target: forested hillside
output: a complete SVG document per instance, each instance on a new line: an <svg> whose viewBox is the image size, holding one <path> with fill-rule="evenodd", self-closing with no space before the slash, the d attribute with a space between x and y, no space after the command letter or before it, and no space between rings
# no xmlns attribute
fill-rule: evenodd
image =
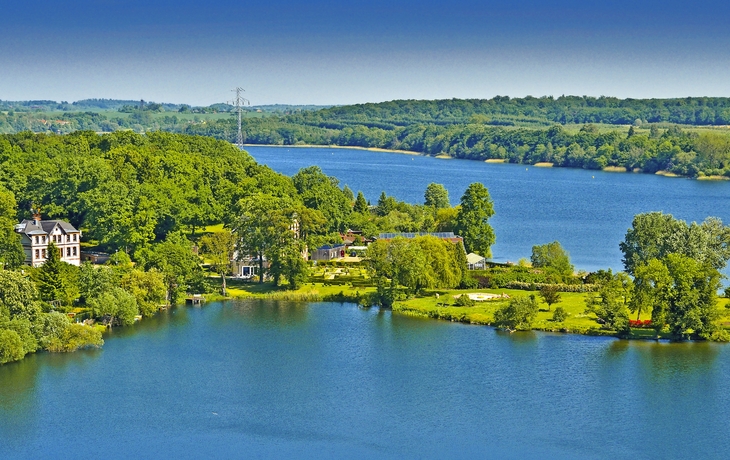
<svg viewBox="0 0 730 460"><path fill-rule="evenodd" d="M523 164L549 163L557 166L596 169L608 168L653 173L660 171L689 177L730 176L730 132L725 125L730 124L730 98L696 98L644 100L564 96L556 99L551 97L514 99L499 97L487 100L398 101L335 107L318 110L289 110L289 114L282 113L279 106L271 106L268 113L246 111L243 122L244 138L246 143L273 145L314 144L384 148L478 160L500 160ZM11 133L25 131L63 133L84 130L108 132L121 130L146 131L164 131L209 136L232 142L236 136L236 122L229 106L211 107L194 113L186 105L171 113L163 104L149 104L138 108L124 104L114 112L65 112L49 115L34 110L0 112L0 132Z"/></svg>

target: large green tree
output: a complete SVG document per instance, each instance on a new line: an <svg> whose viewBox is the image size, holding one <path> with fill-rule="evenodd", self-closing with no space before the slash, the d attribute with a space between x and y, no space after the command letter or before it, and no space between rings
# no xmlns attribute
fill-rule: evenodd
<svg viewBox="0 0 730 460"><path fill-rule="evenodd" d="M464 240L466 251L478 253L487 258L491 257L491 247L495 242L495 235L488 221L494 214L493 202L486 187L480 183L472 183L468 187L461 198L460 205L455 224L455 230Z"/></svg>
<svg viewBox="0 0 730 460"><path fill-rule="evenodd" d="M531 262L534 267L539 268L544 268L553 271L563 277L568 277L573 274L574 268L570 261L568 252L564 250L558 241L554 241L543 245L536 245L532 247Z"/></svg>
<svg viewBox="0 0 730 460"><path fill-rule="evenodd" d="M20 235L14 231L14 227L17 222L17 205L14 194L0 185L0 264L6 268L17 268L21 266L25 259L25 254L22 247Z"/></svg>
<svg viewBox="0 0 730 460"><path fill-rule="evenodd" d="M347 220L352 209L352 202L347 193L340 189L338 180L334 177L326 176L317 165L302 169L291 178L305 206L320 211L326 219L327 230L331 232L344 231Z"/></svg>
<svg viewBox="0 0 730 460"><path fill-rule="evenodd" d="M296 236L292 229L295 217L291 207L291 200L276 197L266 194L258 194L241 200L238 206L240 210L239 218L235 228L237 250L239 259L254 258L259 262L259 281L263 284L265 271L265 260L277 258L283 250Z"/></svg>
<svg viewBox="0 0 730 460"><path fill-rule="evenodd" d="M623 272L613 274L609 272L607 278L602 281L597 295L590 295L585 299L586 305L586 313L594 313L598 319L607 329L615 331L618 335L623 337L628 336L630 330L629 325L628 308L631 302L632 288L631 279Z"/></svg>
<svg viewBox="0 0 730 460"><path fill-rule="evenodd" d="M636 302L651 308L652 322L658 332L668 327L673 339L693 338L711 338L717 327L715 321L718 315L717 306L717 291L720 286L720 273L710 265L681 254L669 254L662 259L652 259L647 264L637 267Z"/></svg>
<svg viewBox="0 0 730 460"><path fill-rule="evenodd" d="M730 227L723 225L720 219L711 217L700 224L693 223L689 225L684 221L676 219L671 215L657 212L636 215L633 220L632 226L626 233L624 241L620 243L620 248L624 256L623 260L627 273L633 275L637 266L645 264L652 259L662 259L669 254L673 253L686 255L701 263L706 264L718 270L724 269L730 259Z"/></svg>
<svg viewBox="0 0 730 460"><path fill-rule="evenodd" d="M425 205L438 209L446 208L450 207L448 192L442 184L430 183L427 187L424 195Z"/></svg>

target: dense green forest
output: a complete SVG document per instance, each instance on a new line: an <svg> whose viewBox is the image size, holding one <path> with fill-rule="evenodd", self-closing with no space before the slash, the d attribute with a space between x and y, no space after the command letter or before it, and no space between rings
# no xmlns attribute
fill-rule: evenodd
<svg viewBox="0 0 730 460"><path fill-rule="evenodd" d="M488 190L480 183L470 184L456 207L449 206L448 191L438 183L427 186L423 204L402 203L383 192L374 205L313 165L288 178L260 164L229 142L207 137L158 132L144 134L122 131L100 135L88 130L65 135L24 133L0 135L0 261L5 269L0 271L0 363L17 360L37 350L66 351L102 344L101 328L70 322L71 314L108 326L132 324L136 318L154 314L161 305L176 304L186 292L213 292L211 273L220 275L223 295L226 291L225 278L235 254L249 256L274 289L296 289L308 281L310 266L301 255L323 244L342 242L342 231L359 230L358 237L368 239L382 232L455 232L464 238L464 248L432 236L376 241L366 255L374 292L363 301L385 307L428 290L485 287L552 288L575 292L596 291L586 308L611 331L628 332L628 311L651 312L659 333L669 324L672 337L728 338L717 330L716 294L721 280L720 271L730 257L730 230L715 219L691 226L664 215L639 215L621 247L634 288L627 274L574 274L572 266L557 242L533 248L532 267L500 267L474 278L466 269L465 252L476 252L488 257L496 238L488 221L495 212ZM110 263L98 268L86 263L79 267L63 263L51 246L47 262L38 268L22 267L23 252L13 226L20 219L29 217L31 207L40 207L44 218L67 220L83 232L82 248L113 252ZM682 139L682 133L662 134L655 138L669 144L668 135ZM576 135L587 138L603 136L586 129ZM627 291L638 300L628 303Z"/></svg>
<svg viewBox="0 0 730 460"><path fill-rule="evenodd" d="M377 205L369 206L361 193L355 194L316 167L304 168L291 178L260 165L231 143L210 138L158 132L142 135L127 131L99 135L85 130L63 136L28 133L0 136L0 261L8 275L0 278L0 363L17 360L36 350L67 351L102 343L99 330L70 322L65 314L77 313L108 326L133 324L135 317L153 315L161 305L175 304L187 292L212 292L211 280L202 267L205 261L211 270L225 278L235 251L269 261L261 270L276 285L294 289L306 278L308 267L302 256L303 249L342 241L340 233L349 228L361 229L366 239L380 232L454 230L468 234L471 228L483 228L489 215L467 214L449 206L444 187L433 185L430 195L440 197L439 203L419 205L400 202L383 193ZM83 232L82 248L113 252L109 265L96 268L85 262L80 268L60 261L57 251L50 247L48 260L38 268L21 267L24 259L19 237L12 229L19 219L30 217L30 207L40 207L44 218L67 220ZM482 186L463 209L470 210L482 202L492 205L487 190ZM457 270L457 275L437 284L455 288L465 275ZM489 241L473 240L474 247L488 251L494 236ZM434 238L429 247L445 249L449 243ZM447 250L446 259L462 254ZM218 230L202 232L210 224ZM297 232L292 231L293 221L298 224Z"/></svg>
<svg viewBox="0 0 730 460"><path fill-rule="evenodd" d="M550 163L556 166L596 169L610 168L651 173L661 171L687 177L730 177L730 134L722 127L730 123L730 98L693 98L650 100L578 97L512 99L503 96L485 100L402 101L334 107L317 110L293 109L287 106L269 106L266 111L246 111L243 122L245 142L252 144L277 145L303 144L352 146L402 150L474 160L500 160L522 164ZM0 112L0 132L13 133L24 131L65 133L81 130L111 132L120 130L173 132L209 136L233 142L236 135L236 122L230 107L223 104L197 109L182 105L171 108L163 104L132 105L120 104L115 112L69 111L50 114L35 110ZM102 105L103 100L91 100L84 103Z"/></svg>

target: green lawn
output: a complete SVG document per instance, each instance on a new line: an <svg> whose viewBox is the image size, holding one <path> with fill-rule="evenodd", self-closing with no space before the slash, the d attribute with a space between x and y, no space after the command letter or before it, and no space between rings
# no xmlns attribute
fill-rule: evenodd
<svg viewBox="0 0 730 460"><path fill-rule="evenodd" d="M487 290L447 291L435 291L428 296L415 298L399 302L393 308L394 312L412 315L477 324L490 324L493 320L494 312L509 300L505 299L478 302L472 307L460 307L454 305L455 301L453 296L464 293L481 292L496 294L506 294L511 297L536 295L540 305L540 310L532 328L535 330L572 332L577 333L604 334L608 331L601 331L594 314L584 314L586 293L561 293L561 301L553 305L551 311L547 311L547 305L541 302L537 292L529 291L502 289L485 289ZM730 299L720 298L718 304L718 308L720 315L719 324L726 329L730 329L730 309L724 307L730 303ZM569 317L563 322L552 321L553 312L558 305L567 311ZM652 329L639 329L633 328L631 337L638 338L651 338L655 336ZM650 318L645 314L642 319ZM636 315L630 315L633 320ZM439 297L434 296L438 293Z"/></svg>

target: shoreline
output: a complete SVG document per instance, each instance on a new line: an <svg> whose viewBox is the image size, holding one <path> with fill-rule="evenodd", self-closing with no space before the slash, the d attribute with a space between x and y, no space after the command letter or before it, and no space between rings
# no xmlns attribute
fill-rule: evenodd
<svg viewBox="0 0 730 460"><path fill-rule="evenodd" d="M423 153L404 150L391 149L387 149L371 147L350 146L330 145L303 144L291 145L256 144L243 144L243 147L266 147L289 148L322 148L345 149L351 149L368 151L390 153L395 153L418 156L432 156Z"/></svg>
<svg viewBox="0 0 730 460"><path fill-rule="evenodd" d="M404 150L392 149L387 149L372 147L329 145L305 144L289 145L257 144L251 144L245 143L242 147L265 147L288 148L318 148L349 149L378 152L404 154L408 155L428 157L447 160L456 159L461 159L471 161L480 161L491 164L510 164L507 159L470 160L465 158L459 158L453 157L442 152L436 155ZM707 181L730 181L730 177L714 175L693 177L680 175L666 171L660 170L653 174L656 175L671 178L680 178ZM644 173L638 168L632 170L619 166L608 166L597 171L612 173ZM526 163L518 163L528 166L544 168L563 168L560 166L556 166L550 162L539 162L531 165ZM585 169L583 168L568 168L571 169Z"/></svg>
<svg viewBox="0 0 730 460"><path fill-rule="evenodd" d="M570 313L565 321L555 322L550 319L553 312L541 309L529 330L518 332L537 332L580 335L596 337L612 337L623 340L672 342L666 334L657 335L652 328L631 328L631 335L627 337L619 337L615 331L604 329L591 317L582 313L585 293L562 293L565 297L559 304ZM258 292L249 291L241 286L235 288L224 297L218 293L205 294L206 302L235 300L246 301L283 301L309 303L318 302L353 303L365 308L384 308L373 305L367 305L368 294L374 291L373 287L360 288L356 289L345 285L326 286L315 283L294 291L275 289ZM392 308L385 308L394 314L421 318L425 320L434 320L488 327L495 330L503 330L494 324L494 310L503 302L499 300L479 302L471 307L459 307L452 304L439 304L438 297L426 296L395 302ZM505 289L471 290L473 292L500 292L512 295L529 295L532 291ZM456 294L470 291L469 290L441 292L444 301ZM720 298L717 307L724 312L730 300ZM721 323L720 327L727 330L725 325Z"/></svg>

